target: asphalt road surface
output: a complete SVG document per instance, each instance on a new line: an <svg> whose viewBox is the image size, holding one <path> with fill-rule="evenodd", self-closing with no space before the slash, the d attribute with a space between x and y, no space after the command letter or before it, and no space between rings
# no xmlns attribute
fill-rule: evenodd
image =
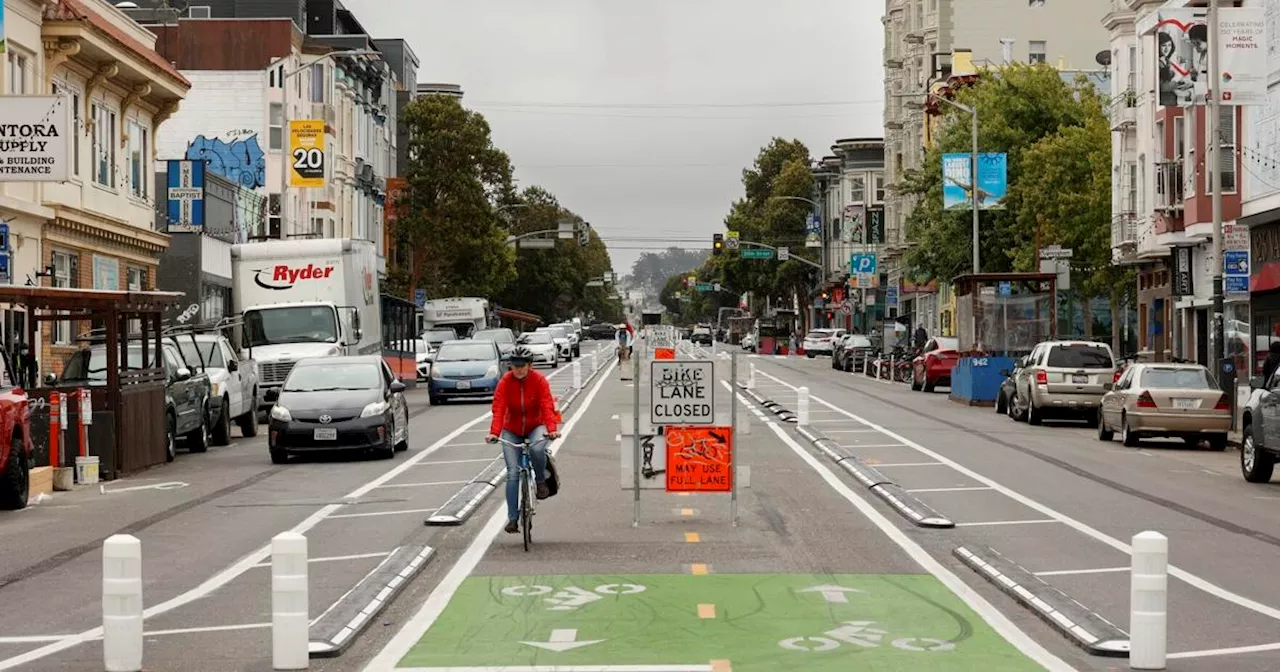
<svg viewBox="0 0 1280 672"><path fill-rule="evenodd" d="M500 489L458 527L425 527L422 521L490 465L498 450L482 444L487 404L427 407L419 392L411 401L411 450L392 461L329 459L272 467L261 440L243 440L92 492L66 493L27 511L0 516L0 670L101 670L100 541L118 530L136 534L143 544L147 670L270 671L270 537L291 528L309 537L312 613L318 619L400 547L430 547L424 568L340 657L312 659L312 670L435 670L763 671L768 670L1121 670L1126 659L1091 655L956 557L956 548L993 549L1122 630L1128 628L1128 541L1137 531L1157 530L1170 538L1169 670L1280 670L1280 588L1268 580L1280 539L1280 522L1268 515L1280 488L1246 484L1238 475L1238 457L1154 440L1138 450L1102 443L1083 424L1034 427L925 393L832 370L827 359L738 356L739 371L756 366L756 394L795 410L797 385L811 390L811 426L957 524L953 529L917 528L806 440L795 426L728 385L729 357L695 348L689 352L716 364L717 407L737 399L740 430L733 443L733 460L741 470L736 527L728 494L641 490L639 524L633 527L633 492L620 484L621 430L636 390L611 361L585 385L565 414L565 437L553 444L564 490L537 507L531 552L501 530L505 517ZM567 392L571 371L563 366L551 381L557 392ZM650 380L638 380L646 409Z"/></svg>

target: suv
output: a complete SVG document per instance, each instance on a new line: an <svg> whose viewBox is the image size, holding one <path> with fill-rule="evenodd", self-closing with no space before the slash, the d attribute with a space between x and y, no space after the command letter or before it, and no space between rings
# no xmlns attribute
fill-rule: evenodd
<svg viewBox="0 0 1280 672"><path fill-rule="evenodd" d="M807 358L813 358L818 354L832 355L834 351L834 343L848 332L844 329L813 329L805 336L802 346Z"/></svg>
<svg viewBox="0 0 1280 672"><path fill-rule="evenodd" d="M1274 374L1266 381L1259 375L1250 380L1251 394L1243 412L1241 448L1241 471L1245 480L1252 483L1266 483L1271 480L1276 462L1280 460L1280 375Z"/></svg>
<svg viewBox="0 0 1280 672"><path fill-rule="evenodd" d="M865 360L873 348L872 340L865 335L857 334L846 334L837 340L832 357L832 368L849 372L861 369Z"/></svg>
<svg viewBox="0 0 1280 672"><path fill-rule="evenodd" d="M28 502L30 470L34 462L33 447L31 441L28 396L22 387L16 385L7 357L0 357L0 366L4 367L4 376L0 383L0 433L9 440L0 442L0 510L13 510L25 508Z"/></svg>
<svg viewBox="0 0 1280 672"><path fill-rule="evenodd" d="M689 340L692 344L709 346L713 345L713 338L711 330L706 327L696 327L692 332Z"/></svg>
<svg viewBox="0 0 1280 672"><path fill-rule="evenodd" d="M1098 425L1100 401L1109 387L1115 383L1116 367L1111 349L1107 344L1089 341L1049 341L1038 344L1028 356L1018 362L1014 384L1014 395L1009 401L1011 412L1018 421L1024 419L1034 425L1040 424L1047 413L1059 413L1086 417L1091 427Z"/></svg>

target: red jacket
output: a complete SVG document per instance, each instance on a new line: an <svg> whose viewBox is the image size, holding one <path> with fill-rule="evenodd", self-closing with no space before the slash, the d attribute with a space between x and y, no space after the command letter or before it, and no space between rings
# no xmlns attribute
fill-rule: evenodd
<svg viewBox="0 0 1280 672"><path fill-rule="evenodd" d="M502 377L495 391L492 409L493 416L489 433L498 436L503 429L523 437L540 425L545 425L547 432L557 432L560 417L555 407L555 398L550 388L547 378L540 373L531 369L524 379L518 379L509 372Z"/></svg>

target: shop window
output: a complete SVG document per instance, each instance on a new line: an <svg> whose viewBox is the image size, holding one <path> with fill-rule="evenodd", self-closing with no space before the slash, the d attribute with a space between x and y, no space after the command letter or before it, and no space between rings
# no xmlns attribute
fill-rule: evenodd
<svg viewBox="0 0 1280 672"><path fill-rule="evenodd" d="M128 125L130 192L133 197L145 200L149 198L149 180L152 176L147 167L149 160L149 130L135 120L129 120Z"/></svg>
<svg viewBox="0 0 1280 672"><path fill-rule="evenodd" d="M93 179L99 185L112 188L116 188L116 125L117 113L99 104L93 104L94 127L93 141L94 173Z"/></svg>
<svg viewBox="0 0 1280 672"><path fill-rule="evenodd" d="M54 273L52 279L54 288L71 288L77 286L78 264L78 255L54 251L51 256ZM53 334L53 343L60 345L72 344L72 321L59 321L54 323Z"/></svg>

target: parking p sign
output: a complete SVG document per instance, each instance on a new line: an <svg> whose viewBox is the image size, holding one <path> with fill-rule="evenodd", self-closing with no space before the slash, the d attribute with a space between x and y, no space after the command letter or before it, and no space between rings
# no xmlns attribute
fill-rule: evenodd
<svg viewBox="0 0 1280 672"><path fill-rule="evenodd" d="M857 253L850 256L850 275L863 274L875 274L877 270L877 255L874 253Z"/></svg>

